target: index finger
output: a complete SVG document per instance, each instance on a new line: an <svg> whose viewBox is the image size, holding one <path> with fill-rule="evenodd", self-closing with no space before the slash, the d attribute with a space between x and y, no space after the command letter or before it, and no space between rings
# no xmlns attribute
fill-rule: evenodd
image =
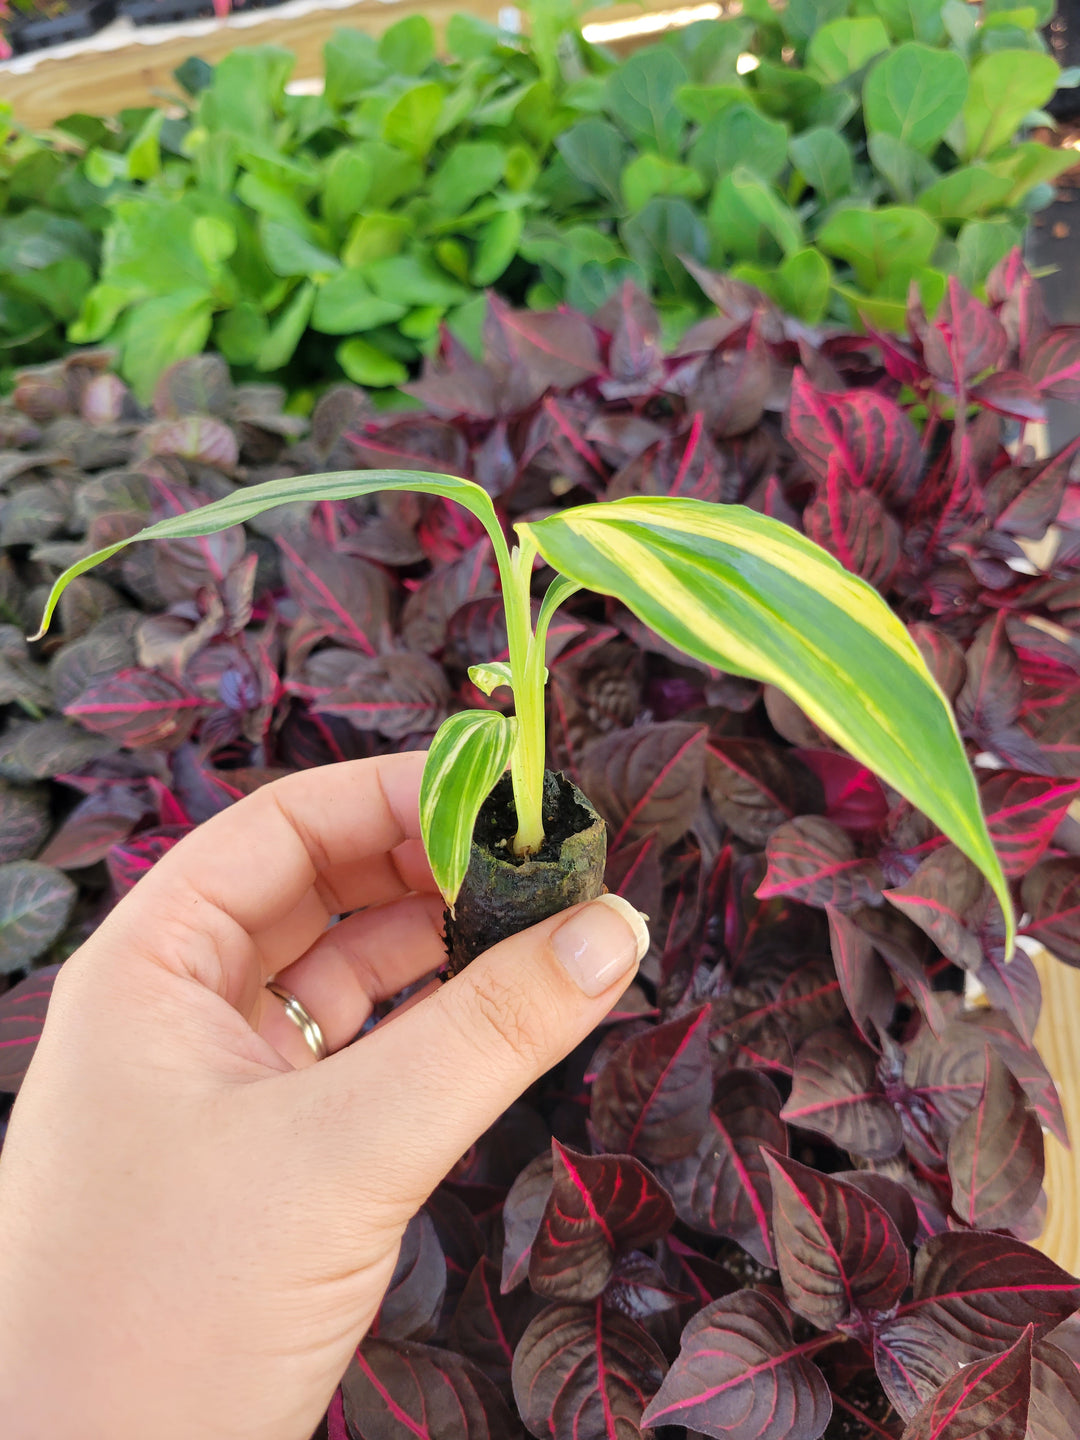
<svg viewBox="0 0 1080 1440"><path fill-rule="evenodd" d="M396 898L413 890L433 891L435 887L420 844L418 794L425 753L408 753L351 761L303 771L266 785L208 821L169 852L132 894L150 900L165 891L192 892L255 937L286 921L303 905L320 930L336 915Z"/></svg>

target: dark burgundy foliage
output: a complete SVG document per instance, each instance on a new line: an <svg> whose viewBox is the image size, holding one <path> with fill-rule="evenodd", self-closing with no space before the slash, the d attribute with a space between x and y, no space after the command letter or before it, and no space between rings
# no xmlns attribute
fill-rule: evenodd
<svg viewBox="0 0 1080 1440"><path fill-rule="evenodd" d="M520 1440L525 1430L545 1440L694 1440L924 1440L1055 1440L1080 1433L1080 1284L1031 1247L1042 1217L1042 1129L1066 1138L1056 1090L1032 1043L1041 995L1029 955L1005 953L1003 916L978 872L920 814L827 740L783 694L679 656L614 604L582 593L559 614L548 644L550 758L583 786L610 822L609 886L649 913L653 943L637 981L606 1025L472 1147L408 1229L389 1294L328 1416L333 1440ZM273 385L233 385L213 356L180 363L143 414L119 382L101 387L109 357L88 352L20 378L13 405L0 409L0 900L0 1089L17 1090L36 1042L56 967L130 887L191 828L282 773L425 744L455 707L505 704L474 690L467 667L507 656L496 574L475 520L444 501L399 494L267 514L245 530L125 553L69 588L50 638L28 648L49 582L72 560L147 523L267 478L359 465L453 470L486 486L506 523L585 500L674 493L744 504L798 526L877 587L906 625L952 703L1029 945L1080 965L1080 567L1080 446L1040 457L1025 442L1048 399L1080 400L1080 342L1074 329L1053 327L1017 254L997 268L982 303L954 284L933 322L913 302L906 337L820 333L791 322L746 285L701 274L720 311L665 358L649 302L629 288L596 316L517 314L493 300L479 357L447 337L412 391L424 409L380 414L348 385L322 396L309 423L288 415Z"/></svg>

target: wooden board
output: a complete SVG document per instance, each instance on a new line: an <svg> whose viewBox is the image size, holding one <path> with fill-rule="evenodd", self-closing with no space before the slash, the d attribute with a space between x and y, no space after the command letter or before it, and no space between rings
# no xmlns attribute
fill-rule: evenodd
<svg viewBox="0 0 1080 1440"><path fill-rule="evenodd" d="M44 128L65 115L76 113L111 115L123 109L151 105L178 93L171 73L192 54L214 63L239 45L271 44L287 48L296 54L295 80L323 76L322 46L337 28L359 28L377 36L403 18L420 13L430 19L440 37L452 15L463 12L495 23L503 6L496 0L357 0L355 4L321 9L302 3L181 25L132 27L125 21L89 41L63 48L56 57L45 51L30 70L19 72L27 56L0 66L0 99L12 104L16 120L31 128ZM604 23L641 17L646 6L623 4L608 7L590 17ZM661 3L655 9L664 13L669 7Z"/></svg>
<svg viewBox="0 0 1080 1440"><path fill-rule="evenodd" d="M1072 1274L1080 1274L1080 1072L1080 970L1063 964L1043 951L1034 957L1043 988L1043 1006L1034 1042L1057 1083L1073 1148L1067 1151L1053 1136L1046 1136L1046 1187L1049 1201L1046 1226L1037 1246Z"/></svg>

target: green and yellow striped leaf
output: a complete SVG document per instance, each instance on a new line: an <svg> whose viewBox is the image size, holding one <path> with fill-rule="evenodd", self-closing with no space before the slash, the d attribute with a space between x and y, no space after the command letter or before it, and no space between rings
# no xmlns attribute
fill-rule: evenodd
<svg viewBox="0 0 1080 1440"><path fill-rule="evenodd" d="M984 872L1006 913L1010 954L1014 923L1008 888L981 810L975 780L949 706L907 632L878 594L814 543L779 522L745 508L672 497L633 498L587 505L515 527L556 570L594 591L617 598L661 637L704 663L778 686L826 733L924 812Z"/></svg>
<svg viewBox="0 0 1080 1440"><path fill-rule="evenodd" d="M419 798L421 834L436 883L452 910L468 869L473 832L479 811L506 768L514 742L515 722L496 711L462 711L446 720L435 735L425 763Z"/></svg>
<svg viewBox="0 0 1080 1440"><path fill-rule="evenodd" d="M513 677L510 665L506 662L492 661L473 665L468 668L468 674L471 681L485 696L490 696L495 689L502 687L513 688Z"/></svg>
<svg viewBox="0 0 1080 1440"><path fill-rule="evenodd" d="M291 503L315 503L344 500L375 492L397 489L436 495L459 502L479 518L496 544L503 544L503 535L490 498L484 489L471 481L440 474L401 470L340 471L303 477L288 477L236 490L233 494L198 509L161 520L130 537L88 555L65 570L52 587L36 639L46 633L61 595L71 581L138 540L198 538L245 522L274 507Z"/></svg>

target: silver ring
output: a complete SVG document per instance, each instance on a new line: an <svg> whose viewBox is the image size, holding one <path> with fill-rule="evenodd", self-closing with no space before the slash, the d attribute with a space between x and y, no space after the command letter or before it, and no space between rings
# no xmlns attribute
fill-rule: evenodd
<svg viewBox="0 0 1080 1440"><path fill-rule="evenodd" d="M327 1057L329 1050L321 1028L298 997L273 982L269 982L266 988L283 1002L285 1014L298 1028L317 1062Z"/></svg>

